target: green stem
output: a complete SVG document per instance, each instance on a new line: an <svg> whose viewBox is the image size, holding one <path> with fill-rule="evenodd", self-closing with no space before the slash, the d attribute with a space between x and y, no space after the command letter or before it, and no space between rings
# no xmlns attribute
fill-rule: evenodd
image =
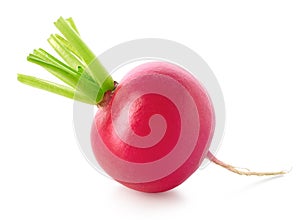
<svg viewBox="0 0 300 220"><path fill-rule="evenodd" d="M18 76L18 80L23 83L28 85L71 98L92 104L97 104L102 101L105 92L115 89L113 80L109 74L91 51L82 40L79 35L77 28L72 18L67 19L59 18L55 24L60 31L65 36L55 35L51 35L48 40L50 44L63 59L67 64L64 63L42 49L38 49L28 56L26 60L39 65L45 69L71 87L61 85L37 78L20 74Z"/></svg>
<svg viewBox="0 0 300 220"><path fill-rule="evenodd" d="M67 18L66 21L67 22L68 22L71 27L75 30L78 35L80 35L78 30L73 19L70 17L71 18Z"/></svg>
<svg viewBox="0 0 300 220"><path fill-rule="evenodd" d="M77 84L80 77L81 76L77 74L77 72L71 70L71 69L64 65L62 65L58 62L54 60L51 60L43 59L43 57L38 56L34 54L30 54L27 58L27 60L31 62L39 65L43 67L52 74L67 84L75 88Z"/></svg>
<svg viewBox="0 0 300 220"><path fill-rule="evenodd" d="M69 41L72 44L80 56L87 65L91 65L88 69L88 71L91 75L104 91L113 90L114 88L114 82L112 78L90 49L88 47L82 40L79 35L66 20L61 17L55 23L55 25L64 36L68 42Z"/></svg>
<svg viewBox="0 0 300 220"><path fill-rule="evenodd" d="M61 62L51 55L45 51L41 49L34 51L34 54L30 54L27 59L29 61L39 65L43 67L48 71L61 80L72 87L74 89L79 91L83 93L92 100L95 100L96 102L100 102L104 94L101 88L93 81L84 72L80 74L68 66Z"/></svg>
<svg viewBox="0 0 300 220"><path fill-rule="evenodd" d="M68 65L74 69L78 69L78 67L86 68L86 66L82 60L80 60L71 46L67 41L58 35L51 35L48 41L53 48L64 60Z"/></svg>
<svg viewBox="0 0 300 220"><path fill-rule="evenodd" d="M41 79L31 76L20 74L19 73L17 79L21 82L23 83L39 89L45 90L68 98L75 99L82 102L89 104L98 104L96 103L91 101L89 98L82 94L69 87L51 82L46 80Z"/></svg>

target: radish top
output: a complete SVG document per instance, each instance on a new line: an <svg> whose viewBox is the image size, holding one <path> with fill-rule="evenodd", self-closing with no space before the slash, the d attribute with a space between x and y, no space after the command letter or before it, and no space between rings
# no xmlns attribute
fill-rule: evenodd
<svg viewBox="0 0 300 220"><path fill-rule="evenodd" d="M27 58L28 61L37 64L45 69L67 85L63 85L59 84L31 76L20 74L18 74L18 80L23 83L28 85L54 93L86 103L95 105L102 101L104 95L107 91L115 89L114 82L112 78L97 58L80 37L78 30L72 18L65 19L61 17L54 23L63 36L56 34L52 34L48 40L48 41L53 48L65 62L65 64L51 54L40 48L33 51Z"/></svg>

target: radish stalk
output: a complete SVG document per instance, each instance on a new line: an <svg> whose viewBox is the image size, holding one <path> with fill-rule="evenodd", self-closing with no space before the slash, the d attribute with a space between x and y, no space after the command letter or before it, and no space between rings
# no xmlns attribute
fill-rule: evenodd
<svg viewBox="0 0 300 220"><path fill-rule="evenodd" d="M77 101L80 101L89 104L95 104L91 101L89 101L89 99L81 93L77 92L76 96L75 91L72 89L66 86L55 83L45 80L34 77L21 74L18 74L18 78L17 79L21 82L25 84L33 87L51 92L65 97L73 99L75 97Z"/></svg>
<svg viewBox="0 0 300 220"><path fill-rule="evenodd" d="M94 54L87 46L82 40L77 32L72 27L69 22L68 22L64 19L61 16L55 23L55 25L58 29L65 37L80 55L80 56L87 65L91 65L92 63L92 68L88 68L88 71L94 79L101 87L104 91L112 90L114 87L114 82L110 75L109 74L105 69L101 63L97 60L95 55Z"/></svg>
<svg viewBox="0 0 300 220"><path fill-rule="evenodd" d="M64 20L73 28L73 30L79 35L80 35L78 30L73 19L71 17Z"/></svg>
<svg viewBox="0 0 300 220"><path fill-rule="evenodd" d="M64 60L68 65L74 69L78 69L78 67L85 69L86 68L86 64L81 60L75 50L70 44L70 43L60 36L56 34L57 35L53 35L53 33L48 40L48 41L50 44L54 49Z"/></svg>
<svg viewBox="0 0 300 220"><path fill-rule="evenodd" d="M42 67L69 86L69 87L61 85L26 75L20 74L18 78L20 81L28 85L70 98L76 99L88 103L96 105L101 102L102 99L105 92L114 89L114 82L109 74L91 51L82 40L77 29L74 22L71 18L67 19L60 17L55 24L57 28L61 31L65 38L57 34L51 35L48 41L54 49L64 60L68 65L62 62L41 48L33 51L27 58L28 61L36 64Z"/></svg>

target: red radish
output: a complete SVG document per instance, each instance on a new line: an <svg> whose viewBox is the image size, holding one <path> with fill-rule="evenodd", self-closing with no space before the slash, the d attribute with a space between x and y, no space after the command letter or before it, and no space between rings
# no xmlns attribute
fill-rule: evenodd
<svg viewBox="0 0 300 220"><path fill-rule="evenodd" d="M161 192L169 190L184 182L191 174L197 170L205 158L233 172L244 175L280 175L285 173L284 171L276 172L265 172L261 173L239 170L218 160L209 151L210 143L214 132L215 120L213 105L206 90L196 78L181 67L167 62L148 62L137 67L128 73L119 84L115 83L109 74L82 40L72 19L59 18L55 25L64 36L56 35L50 35L49 42L52 46L64 60L66 64L60 61L42 49L35 50L27 57L28 61L38 64L67 84L68 86L61 85L30 76L19 74L17 79L23 83L90 104L97 105L99 108L94 120L91 130L91 142L94 154L99 164L113 179L130 188L145 192Z"/></svg>
<svg viewBox="0 0 300 220"><path fill-rule="evenodd" d="M116 180L129 187L138 190L148 192L159 192L168 190L180 184L192 174L199 166L205 157L212 137L214 126L214 114L211 102L205 90L193 76L181 68L172 64L164 62L151 62L139 66L131 71L121 82L109 100L96 114L91 136L93 149L98 162L105 171ZM128 124L125 120L129 119Z"/></svg>

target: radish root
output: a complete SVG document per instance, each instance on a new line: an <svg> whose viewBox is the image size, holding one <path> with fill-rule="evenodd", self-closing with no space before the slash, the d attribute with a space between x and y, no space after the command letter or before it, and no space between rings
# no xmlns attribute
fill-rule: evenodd
<svg viewBox="0 0 300 220"><path fill-rule="evenodd" d="M232 172L240 175L251 176L270 176L283 175L288 173L288 171L269 172L253 172L246 168L239 168L225 163L216 158L211 152L208 152L207 157L209 160L218 165Z"/></svg>

